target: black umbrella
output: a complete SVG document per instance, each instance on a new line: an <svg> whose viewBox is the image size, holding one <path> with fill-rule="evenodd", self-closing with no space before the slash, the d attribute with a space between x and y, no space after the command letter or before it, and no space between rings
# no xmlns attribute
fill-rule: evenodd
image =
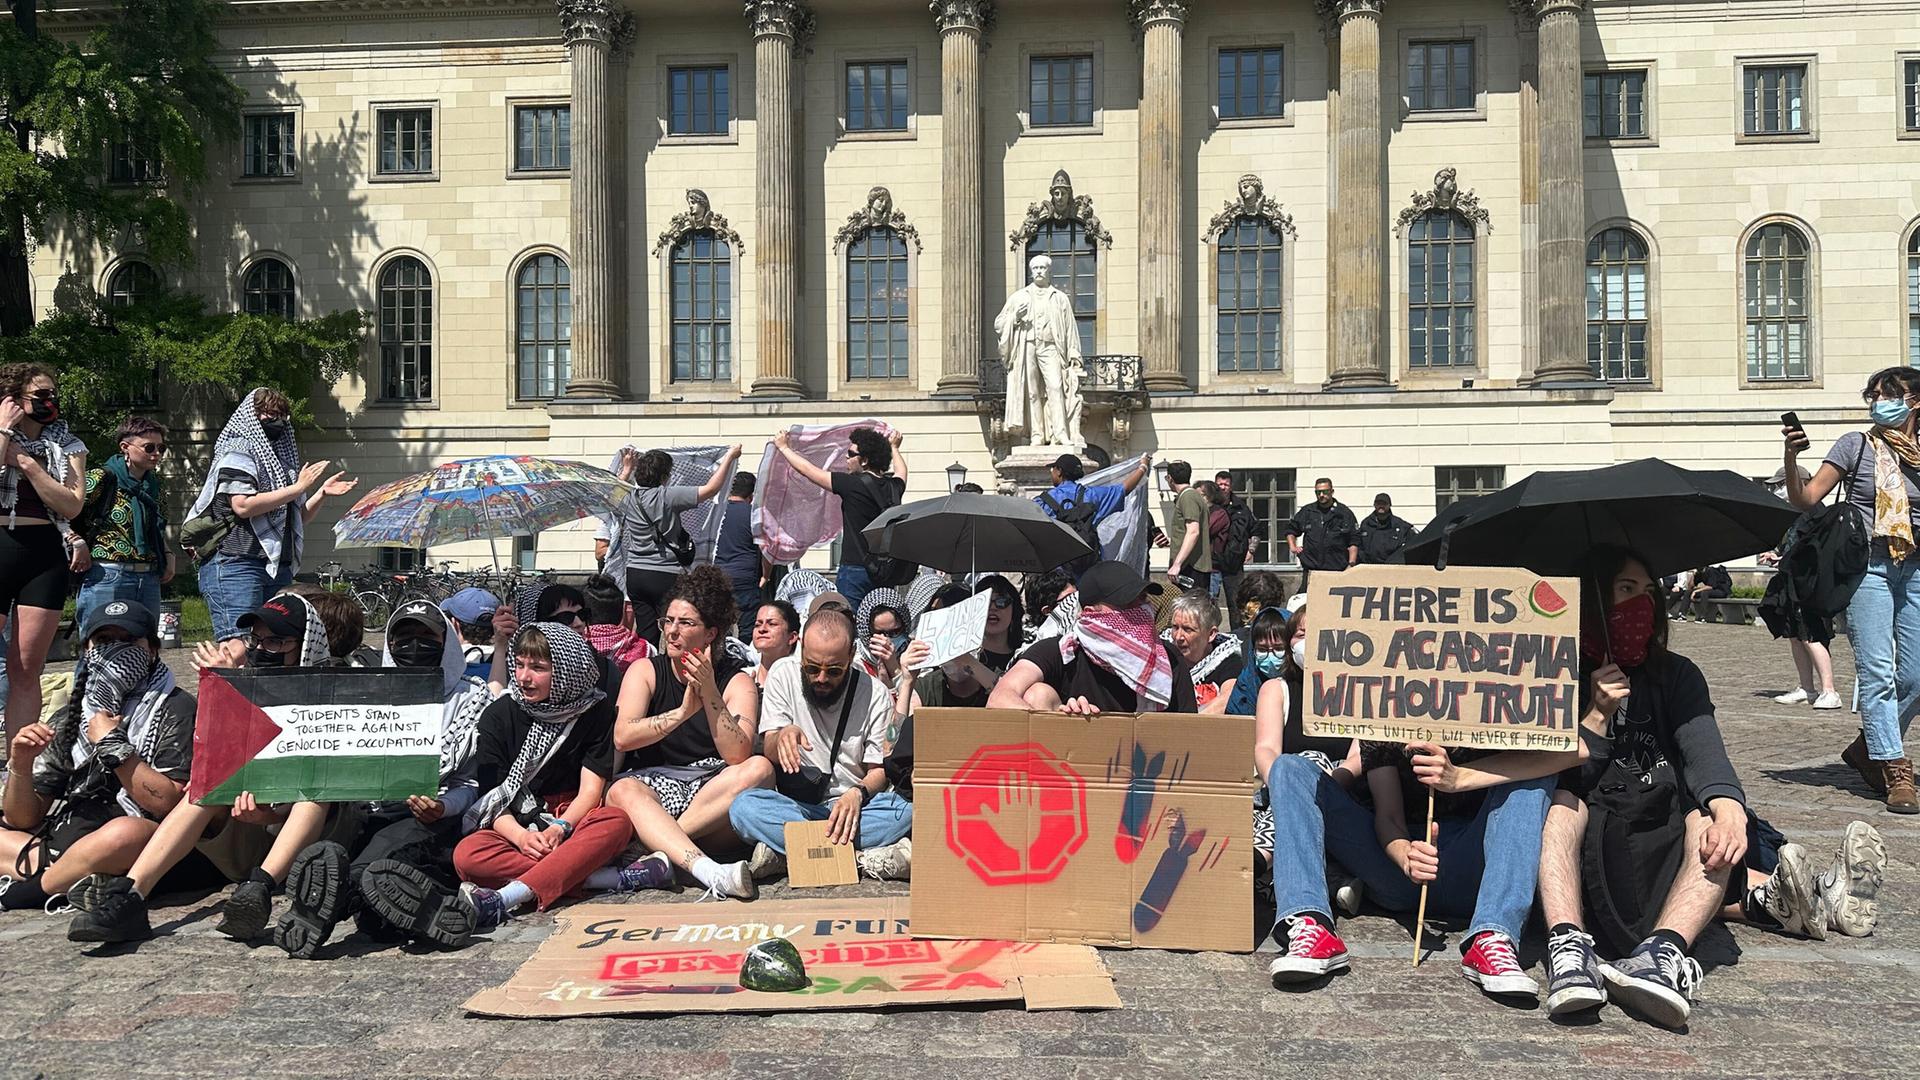
<svg viewBox="0 0 1920 1080"><path fill-rule="evenodd" d="M1405 552L1407 563L1435 565L1445 544L1447 564L1521 566L1543 574L1574 574L1590 549L1603 544L1623 545L1641 552L1653 564L1647 569L1655 576L1716 564L1774 548L1801 513L1763 487L1731 470L1693 471L1651 458L1598 469L1534 474L1498 492L1455 504L1410 540Z"/></svg>
<svg viewBox="0 0 1920 1080"><path fill-rule="evenodd" d="M1072 529L1047 516L1037 504L1027 499L995 495L956 493L890 508L874 520L862 533L871 552L952 573L981 571L1043 573L1088 553L1090 548Z"/></svg>

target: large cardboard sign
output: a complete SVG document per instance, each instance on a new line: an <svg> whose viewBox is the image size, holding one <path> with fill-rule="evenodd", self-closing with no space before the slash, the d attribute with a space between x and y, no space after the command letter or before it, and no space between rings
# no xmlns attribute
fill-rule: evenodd
<svg viewBox="0 0 1920 1080"><path fill-rule="evenodd" d="M199 682L192 771L186 797L201 805L229 805L240 792L250 792L260 804L303 801L338 802L401 799L411 795L432 795L438 790L444 690L441 673L377 669L357 670L344 679L339 669L298 668L275 670L206 670Z"/></svg>
<svg viewBox="0 0 1920 1080"><path fill-rule="evenodd" d="M1337 573L1314 574L1310 580L1304 712L1307 735L1506 750L1571 750L1577 746L1580 611L1578 582L1567 578L1544 578L1523 569L1461 567L1445 569L1368 565Z"/></svg>
<svg viewBox="0 0 1920 1080"><path fill-rule="evenodd" d="M487 1016L548 1018L599 1015L713 1012L764 1012L1023 1000L1029 1010L1120 1008L1109 974L1093 950L1081 946L1021 944L1003 941L928 941L910 934L905 897L868 899L652 904L585 904L561 910L557 929L507 984L479 993L465 1003L466 1010ZM744 955L755 943L784 936L799 949L812 985L787 993L749 991L737 983Z"/></svg>
<svg viewBox="0 0 1920 1080"><path fill-rule="evenodd" d="M1192 950L1249 951L1252 913L1253 721L1248 717L1154 714L1084 717L1008 710L928 709L916 713L915 822L912 898L916 933L924 935Z"/></svg>

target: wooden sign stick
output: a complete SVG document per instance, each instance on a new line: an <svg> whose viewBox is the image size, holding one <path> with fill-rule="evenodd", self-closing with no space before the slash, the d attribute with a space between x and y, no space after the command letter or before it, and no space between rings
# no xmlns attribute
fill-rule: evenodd
<svg viewBox="0 0 1920 1080"><path fill-rule="evenodd" d="M1422 960L1421 947L1430 882L1422 884L1418 904L1416 919L1416 932L1414 943L1413 966L1418 967ZM1426 823L1427 843L1433 843L1437 832L1437 823L1435 819L1435 788L1429 787Z"/></svg>

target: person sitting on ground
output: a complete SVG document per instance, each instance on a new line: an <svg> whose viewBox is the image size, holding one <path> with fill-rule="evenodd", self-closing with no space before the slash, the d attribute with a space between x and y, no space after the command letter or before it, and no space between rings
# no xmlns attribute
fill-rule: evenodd
<svg viewBox="0 0 1920 1080"><path fill-rule="evenodd" d="M1561 1015L1598 1007L1611 997L1628 1010L1671 1028L1686 1022L1701 972L1687 951L1714 917L1752 922L1823 940L1830 928L1853 936L1871 933L1878 912L1875 897L1885 864L1884 843L1864 821L1849 827L1842 853L1825 875L1818 875L1800 845L1786 842L1757 860L1769 832L1751 813L1721 737L1705 677L1693 662L1669 650L1667 621L1645 559L1625 548L1596 549L1583 582L1582 664L1588 675L1580 732L1586 760L1566 775L1548 813L1540 863L1540 898L1549 929L1550 1013ZM1598 946L1621 958L1603 966L1596 953Z"/></svg>
<svg viewBox="0 0 1920 1080"><path fill-rule="evenodd" d="M1028 648L997 683L989 697L988 707L1096 715L1103 712L1198 712L1191 675L1185 659L1158 638L1153 629L1153 609L1147 601L1147 582L1126 563L1106 560L1085 572L1078 586L1079 615L1075 627L1062 637L1043 640Z"/></svg>
<svg viewBox="0 0 1920 1080"><path fill-rule="evenodd" d="M568 627L584 637L587 631L586 598L580 589L564 584L534 584L520 587L512 605L499 608L494 615L494 631L497 640L511 640L521 627L536 622L554 622ZM596 662L600 672L598 686L609 699L617 699L624 674L613 660L596 652ZM510 681L511 657L496 651L494 665L488 679L496 696L505 692Z"/></svg>
<svg viewBox="0 0 1920 1080"><path fill-rule="evenodd" d="M1447 749L1430 743L1365 743L1360 750L1362 772L1374 804L1370 813L1328 770L1304 755L1280 752L1269 736L1258 744L1274 814L1273 881L1278 919L1274 932L1285 951L1268 968L1275 987L1308 981L1348 967L1347 949L1332 927L1328 872L1329 859L1361 879L1368 896L1392 912L1414 912L1424 885L1430 885L1429 909L1440 915L1471 915L1469 929L1461 940L1462 975L1490 995L1537 998L1538 986L1517 963L1516 948L1532 904L1544 820L1557 773L1577 761L1577 752ZM1264 729L1270 735L1276 715L1270 710Z"/></svg>
<svg viewBox="0 0 1920 1080"><path fill-rule="evenodd" d="M1253 708L1256 719L1256 760L1260 761L1263 745L1274 753L1301 754L1314 760L1350 790L1362 772L1361 745L1353 739L1307 736L1304 729L1305 665L1309 637L1307 612L1303 604L1289 616L1279 609L1269 609L1256 617L1253 629L1258 648L1252 654L1256 669ZM1262 777L1270 771L1270 761L1259 769ZM1235 701L1243 700L1236 684ZM1267 734L1278 737L1268 742Z"/></svg>
<svg viewBox="0 0 1920 1080"><path fill-rule="evenodd" d="M181 801L191 769L195 696L177 686L172 672L161 658L155 612L136 601L108 600L93 607L72 698L49 719L26 726L9 744L9 770L15 780L6 785L0 825L0 864L14 870L0 894L0 910L40 909L90 873L121 874L130 868L161 820ZM219 878L210 865L198 860L177 870L167 885L176 888Z"/></svg>
<svg viewBox="0 0 1920 1080"><path fill-rule="evenodd" d="M1272 571L1261 570L1248 573L1243 577L1230 600L1242 615L1240 635L1244 639L1248 637L1246 626L1265 610L1284 608L1291 594L1284 579Z"/></svg>
<svg viewBox="0 0 1920 1080"><path fill-rule="evenodd" d="M1019 592L1007 578L997 574L983 576L971 591L958 582L939 591L929 603L928 611L955 606L982 592L992 592L980 649L928 669L923 667L927 653L924 641L915 640L908 645L908 658L896 689L897 728L903 725L906 717L919 707L985 707L995 685L1017 657L1019 641L1016 635L1023 622Z"/></svg>
<svg viewBox="0 0 1920 1080"><path fill-rule="evenodd" d="M580 588L585 620L584 636L597 653L611 663L622 674L635 662L652 656L656 649L630 627L630 606L616 581L610 575L596 574L588 577Z"/></svg>
<svg viewBox="0 0 1920 1080"><path fill-rule="evenodd" d="M627 814L640 841L701 883L717 898L753 899L757 891L745 861L718 864L705 852L738 844L728 821L728 807L741 792L773 782L771 762L755 753L760 697L747 666L720 647L719 641L736 625L732 587L722 571L702 565L684 573L667 598L661 636L665 652L633 667L622 689L614 738L616 748L628 752L628 768L614 784L608 803ZM659 886L672 882L671 866Z"/></svg>
<svg viewBox="0 0 1920 1080"><path fill-rule="evenodd" d="M763 688L772 665L780 659L793 653L799 647L800 619L792 604L782 600L770 600L761 605L754 618L751 643L757 657L757 662L752 674L756 686Z"/></svg>
<svg viewBox="0 0 1920 1080"><path fill-rule="evenodd" d="M1070 620L1055 619L1055 614L1065 600L1077 591L1075 575L1063 569L1057 569L1038 575L1029 575L1023 583L1022 594L1024 611L1031 626L1022 628L1024 644L1030 644L1046 637L1058 637ZM1077 618L1077 600L1071 608Z"/></svg>
<svg viewBox="0 0 1920 1080"><path fill-rule="evenodd" d="M1686 594L1675 607L1672 613L1674 618L1683 621L1691 615L1693 621L1703 623L1707 621L1702 602L1729 598L1732 593L1731 577L1723 566L1708 566L1695 569L1690 576L1691 584Z"/></svg>
<svg viewBox="0 0 1920 1080"><path fill-rule="evenodd" d="M1219 611L1211 596L1195 588L1175 597L1169 630L1162 636L1187 663L1200 713L1225 714L1244 662L1242 641L1219 631Z"/></svg>
<svg viewBox="0 0 1920 1080"><path fill-rule="evenodd" d="M632 830L625 814L602 803L618 756L612 744L614 706L599 687L597 657L577 631L558 623L536 622L516 630L507 649L513 660L513 682L507 694L494 700L481 715L473 769L479 794L461 821L468 834L454 847L453 868L466 885L454 893L429 875L366 872L362 895L378 916L405 934L452 948L501 925L530 902L541 911L584 889L628 891L657 884L668 875L664 861L653 856L624 869L606 866L631 842Z"/></svg>
<svg viewBox="0 0 1920 1080"><path fill-rule="evenodd" d="M359 668L376 668L382 666L381 653L365 643L365 610L350 596L315 585L297 583L284 590L284 594L298 596L307 601L319 618L326 633L328 657L318 666L337 666Z"/></svg>
<svg viewBox="0 0 1920 1080"><path fill-rule="evenodd" d="M800 568L791 568L775 587L775 597L791 604L801 616L803 629L805 619L810 615L812 604L817 597L833 591L833 583L817 572Z"/></svg>
<svg viewBox="0 0 1920 1080"><path fill-rule="evenodd" d="M263 934L271 920L273 891L285 880L296 855L321 837L331 821L344 825L340 812L329 804L303 802L277 807L258 804L250 792L240 792L230 806L197 804L183 799L174 804L124 874L94 873L69 887L68 900L78 911L68 931L69 940L88 942L132 942L152 937L147 904L174 870L196 852L211 860L236 887L225 903L217 931L242 942ZM246 649L237 661L216 643L202 643L195 664L205 669L345 666L345 657L329 651L331 641L315 606L297 595L282 592L238 620ZM359 645L360 635L343 626L339 642L349 650Z"/></svg>
<svg viewBox="0 0 1920 1080"><path fill-rule="evenodd" d="M910 640L906 600L896 589L876 586L861 601L855 616L856 654L862 670L880 680L890 689L896 685L901 673L900 658Z"/></svg>
<svg viewBox="0 0 1920 1080"><path fill-rule="evenodd" d="M441 608L454 620L463 648L467 674L486 682L491 672L495 638L494 613L501 606L498 598L484 589L468 586L441 603Z"/></svg>
<svg viewBox="0 0 1920 1080"><path fill-rule="evenodd" d="M462 817L477 796L473 768L480 716L494 698L486 683L467 674L464 656L452 619L428 599L404 601L385 626L382 668L439 673L444 703L440 733L440 781L436 794L370 804L357 832L343 841L321 840L296 856L286 878L290 909L275 926L274 941L292 957L311 960L325 943L340 920L356 912L362 913L361 925L379 936L392 938L398 932L364 907L360 885L370 868L385 861L383 872L411 879L430 875L447 888L458 887L450 858L463 833Z"/></svg>
<svg viewBox="0 0 1920 1080"><path fill-rule="evenodd" d="M791 433L785 429L773 436L773 445L793 470L813 484L839 497L842 518L841 555L835 586L856 607L874 585L867 564L869 553L862 532L886 509L902 502L909 475L906 456L899 451L904 435L896 430L884 436L873 428L860 427L850 432L844 472L830 473L809 461L791 447Z"/></svg>
<svg viewBox="0 0 1920 1080"><path fill-rule="evenodd" d="M803 635L801 655L778 661L769 677L759 725L767 756L776 764L775 789L754 788L737 795L728 814L736 833L755 844L751 864L757 876L775 875L784 869L788 822L826 820L831 843L854 845L860 872L879 879L905 880L911 861L912 805L888 790L884 767L894 710L892 695L883 683L854 665L853 626L836 614L811 620Z"/></svg>

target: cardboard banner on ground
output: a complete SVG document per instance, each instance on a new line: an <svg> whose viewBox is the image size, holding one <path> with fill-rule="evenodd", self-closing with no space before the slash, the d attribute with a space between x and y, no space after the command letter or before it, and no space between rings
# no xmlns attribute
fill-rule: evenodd
<svg viewBox="0 0 1920 1080"><path fill-rule="evenodd" d="M765 1012L1024 1000L1028 1009L1105 1009L1121 1007L1107 970L1093 950L1081 946L1021 944L1003 941L934 941L915 939L909 930L905 897L865 899L655 904L586 904L560 910L556 930L507 984L478 993L464 1004L467 1011L487 1016L547 1018L606 1015L712 1012ZM777 936L790 940L800 951L811 985L785 993L750 991L737 984L746 950Z"/></svg>
<svg viewBox="0 0 1920 1080"><path fill-rule="evenodd" d="M929 645L928 659L915 670L926 670L981 649L990 607L995 594L987 589L952 607L927 611L920 616L914 636Z"/></svg>
<svg viewBox="0 0 1920 1080"><path fill-rule="evenodd" d="M1253 721L1249 717L1155 714L1084 717L1008 710L926 709L915 714L915 825L912 894L916 932L927 935L1155 948L1246 952L1251 948L1253 853Z"/></svg>
<svg viewBox="0 0 1920 1080"><path fill-rule="evenodd" d="M1365 565L1339 573L1314 573L1309 582L1304 716L1306 735L1505 750L1571 750L1577 746L1580 610L1578 581L1567 578L1545 578L1524 569L1462 567L1437 570L1415 566Z"/></svg>
<svg viewBox="0 0 1920 1080"><path fill-rule="evenodd" d="M277 670L205 670L199 682L192 771L186 797L201 805L229 805L240 792L250 792L259 803L374 801L437 793L444 692L441 673L375 669L296 668Z"/></svg>

